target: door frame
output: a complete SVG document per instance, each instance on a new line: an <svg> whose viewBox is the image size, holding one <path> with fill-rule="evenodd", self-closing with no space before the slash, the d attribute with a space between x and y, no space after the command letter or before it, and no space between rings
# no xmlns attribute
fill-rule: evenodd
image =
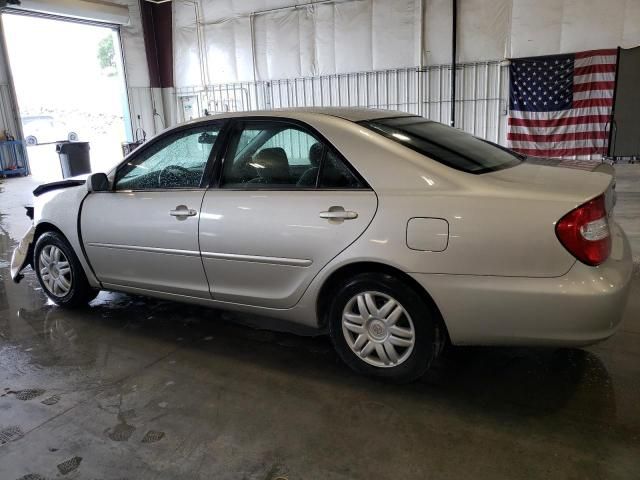
<svg viewBox="0 0 640 480"><path fill-rule="evenodd" d="M73 17L40 12L30 10L7 7L0 13L0 23L4 15L16 15L39 18L63 22L83 24L106 28L113 30L116 34L118 38L118 56L122 67L124 94L126 101L124 108L125 118L123 119L127 138L132 137L133 129L133 124L131 120L131 100L129 94L129 86L121 30L122 25L94 20ZM4 25L2 25L0 39L0 63L3 63L7 73L7 81L14 105L12 110L15 116L12 119L15 124L16 131L15 136L24 140L24 134L21 119L19 100L16 91L12 69L8 53L8 49L6 35L4 31ZM28 151L27 153L27 166L28 164Z"/></svg>

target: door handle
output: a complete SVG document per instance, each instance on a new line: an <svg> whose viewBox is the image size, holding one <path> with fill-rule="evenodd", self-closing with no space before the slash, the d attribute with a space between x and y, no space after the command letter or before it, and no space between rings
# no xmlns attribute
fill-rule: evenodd
<svg viewBox="0 0 640 480"><path fill-rule="evenodd" d="M344 207L338 206L332 206L326 211L320 212L319 217L330 220L339 221L354 219L356 219L358 216L357 212L351 211L345 211Z"/></svg>
<svg viewBox="0 0 640 480"><path fill-rule="evenodd" d="M170 210L169 213L171 216L178 217L185 217L196 216L198 212L197 211L193 209L189 209L187 206L183 205L178 205L174 210Z"/></svg>

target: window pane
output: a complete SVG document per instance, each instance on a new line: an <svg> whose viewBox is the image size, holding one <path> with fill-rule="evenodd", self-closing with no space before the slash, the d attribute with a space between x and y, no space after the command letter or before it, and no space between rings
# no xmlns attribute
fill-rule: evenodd
<svg viewBox="0 0 640 480"><path fill-rule="evenodd" d="M116 183L116 190L164 189L181 188L199 188L206 164L220 129L220 126L208 126L179 132L160 141L143 151L118 172Z"/></svg>
<svg viewBox="0 0 640 480"><path fill-rule="evenodd" d="M240 134L233 158L233 162L225 165L222 183L222 188L271 188L275 187L288 188L315 187L324 146L310 134L296 127L288 127L281 123L253 122Z"/></svg>
<svg viewBox="0 0 640 480"><path fill-rule="evenodd" d="M465 172L477 174L493 171L517 165L522 161L521 157L505 148L500 147L451 127L419 117L402 117L361 122L366 126L392 140L416 151L432 159L451 167Z"/></svg>
<svg viewBox="0 0 640 480"><path fill-rule="evenodd" d="M361 188L362 186L361 182L353 175L347 167L334 152L328 150L322 170L321 178L319 183L319 187L324 188Z"/></svg>

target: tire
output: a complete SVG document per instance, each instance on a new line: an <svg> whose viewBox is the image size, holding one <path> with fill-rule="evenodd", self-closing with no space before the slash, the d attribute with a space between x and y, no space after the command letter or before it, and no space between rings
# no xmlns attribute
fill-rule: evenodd
<svg viewBox="0 0 640 480"><path fill-rule="evenodd" d="M38 144L37 138L35 136L31 135L26 137L25 141L27 146L33 146Z"/></svg>
<svg viewBox="0 0 640 480"><path fill-rule="evenodd" d="M345 363L357 372L396 383L407 383L417 379L425 373L442 349L445 337L439 315L411 286L391 275L378 273L361 273L348 280L338 290L329 309L329 330L331 339L338 354ZM378 354L380 348L383 355ZM396 302L387 304L390 300Z"/></svg>
<svg viewBox="0 0 640 480"><path fill-rule="evenodd" d="M86 305L97 296L98 290L93 289L89 284L84 271L73 249L62 235L56 232L46 232L37 239L34 251L33 264L39 282L43 290L50 299L59 306L72 308ZM50 263L46 263L48 258Z"/></svg>
<svg viewBox="0 0 640 480"><path fill-rule="evenodd" d="M77 133L72 131L68 133L68 141L73 142L78 141L79 137Z"/></svg>

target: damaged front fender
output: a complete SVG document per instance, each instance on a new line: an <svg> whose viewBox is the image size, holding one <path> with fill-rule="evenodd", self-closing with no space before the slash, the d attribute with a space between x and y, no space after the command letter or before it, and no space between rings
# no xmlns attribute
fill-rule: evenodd
<svg viewBox="0 0 640 480"><path fill-rule="evenodd" d="M15 283L19 283L22 280L23 276L21 272L26 266L30 264L33 248L33 241L35 233L35 226L31 226L22 239L19 244L14 250L12 256L10 270L11 277Z"/></svg>

